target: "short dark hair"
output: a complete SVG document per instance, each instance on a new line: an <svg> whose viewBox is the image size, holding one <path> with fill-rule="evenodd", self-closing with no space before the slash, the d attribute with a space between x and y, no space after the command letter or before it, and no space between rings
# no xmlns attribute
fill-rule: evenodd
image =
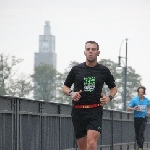
<svg viewBox="0 0 150 150"><path fill-rule="evenodd" d="M139 91L139 89L143 89L145 95L146 88L143 86L139 86L137 90L138 93Z"/></svg>
<svg viewBox="0 0 150 150"><path fill-rule="evenodd" d="M99 50L99 44L97 42L93 41L88 41L85 43L85 47L87 43L90 43L98 45L97 46L97 50Z"/></svg>

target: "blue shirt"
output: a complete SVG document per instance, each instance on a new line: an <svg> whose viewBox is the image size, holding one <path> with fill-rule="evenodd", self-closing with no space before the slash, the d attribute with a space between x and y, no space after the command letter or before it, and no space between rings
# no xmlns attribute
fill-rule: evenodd
<svg viewBox="0 0 150 150"><path fill-rule="evenodd" d="M138 109L136 110L134 110L134 117L145 117L147 114L147 109L148 111L147 107L150 107L150 100L148 98L144 97L143 100L140 100L139 96L137 96L133 98L130 102L128 106L134 108L136 106L138 106Z"/></svg>

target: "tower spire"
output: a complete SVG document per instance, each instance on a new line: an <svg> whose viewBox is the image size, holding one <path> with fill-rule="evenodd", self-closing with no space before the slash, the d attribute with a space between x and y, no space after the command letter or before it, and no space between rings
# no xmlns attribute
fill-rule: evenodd
<svg viewBox="0 0 150 150"><path fill-rule="evenodd" d="M45 21L44 31L44 35L50 35L51 33L50 22L49 21Z"/></svg>

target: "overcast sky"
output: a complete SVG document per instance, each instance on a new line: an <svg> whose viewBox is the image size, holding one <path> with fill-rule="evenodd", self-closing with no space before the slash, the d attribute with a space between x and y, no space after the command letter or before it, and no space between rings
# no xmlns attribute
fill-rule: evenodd
<svg viewBox="0 0 150 150"><path fill-rule="evenodd" d="M34 59L34 53L39 51L39 35L44 34L44 29L45 21L50 21L51 28L51 32L56 38L57 68L58 71L63 72L68 66L71 61L84 62L85 58L83 53L84 49L84 43L88 40L96 40L99 44L101 53L98 59L110 59L113 61L118 62L119 49L121 48L121 55L125 57L125 40L121 46L121 43L124 39L128 38L128 66L132 66L142 78L142 83L147 89L147 95L150 99L150 66L149 68L150 60L150 0L41 0L0 0L0 52L5 52L23 59L22 68L22 72L29 73L33 73Z"/></svg>

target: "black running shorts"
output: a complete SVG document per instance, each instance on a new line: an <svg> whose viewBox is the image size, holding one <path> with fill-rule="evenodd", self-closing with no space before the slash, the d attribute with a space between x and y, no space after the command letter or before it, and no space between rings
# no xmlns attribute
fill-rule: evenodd
<svg viewBox="0 0 150 150"><path fill-rule="evenodd" d="M101 133L102 123L102 114L103 108L101 107L98 107L94 108L73 108L72 111L71 115L72 117L73 127L74 125L74 130L76 138L77 139L84 137L86 134L87 136L87 130L95 130Z"/></svg>

